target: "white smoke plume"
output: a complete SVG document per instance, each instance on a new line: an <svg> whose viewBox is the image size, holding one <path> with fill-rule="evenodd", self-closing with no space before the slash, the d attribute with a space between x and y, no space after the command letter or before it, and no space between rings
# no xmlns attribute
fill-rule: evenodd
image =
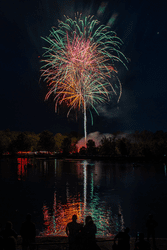
<svg viewBox="0 0 167 250"><path fill-rule="evenodd" d="M107 138L111 138L115 136L113 134L105 133L104 134L99 132L100 131L98 131L88 134L87 138L87 142L89 140L93 140L95 142L95 146L97 147L101 144L101 140L105 137ZM77 145L76 145L78 149L79 149L84 146L85 146L85 139L84 137L82 138L78 141ZM124 137L126 137L129 135L126 133L119 133L116 137L115 139L120 139Z"/></svg>

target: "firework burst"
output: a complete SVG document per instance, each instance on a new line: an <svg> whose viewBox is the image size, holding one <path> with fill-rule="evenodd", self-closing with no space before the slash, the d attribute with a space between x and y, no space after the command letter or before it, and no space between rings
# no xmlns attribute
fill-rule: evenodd
<svg viewBox="0 0 167 250"><path fill-rule="evenodd" d="M55 107L55 111L57 111L58 104L60 105L64 102L69 108L67 115L68 116L71 110L71 109L82 110L84 114L84 121L85 143L87 135L86 128L86 112L88 108L91 114L91 107L98 113L96 106L111 100L111 94L117 95L119 102L122 90L121 84L117 75L117 70L115 64L119 62L125 66L124 59L127 63L127 60L123 53L120 51L120 47L123 43L121 39L117 36L115 32L109 30L109 27L104 25L99 25L99 21L93 19L93 16L89 16L84 18L80 15L73 20L69 17L65 17L65 22L59 21L58 28L53 27L48 37L42 38L50 45L44 48L45 52L43 55L43 64L41 68L41 75L47 83L48 87L48 92L46 95L45 99L48 99L50 95L54 94ZM113 76L117 80L119 87L119 93L116 92L115 83L113 85Z"/></svg>

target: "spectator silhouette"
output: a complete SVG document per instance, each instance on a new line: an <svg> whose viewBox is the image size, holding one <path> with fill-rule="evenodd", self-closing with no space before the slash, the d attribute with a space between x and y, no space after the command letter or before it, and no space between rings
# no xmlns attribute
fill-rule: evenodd
<svg viewBox="0 0 167 250"><path fill-rule="evenodd" d="M29 246L30 250L31 250L35 248L32 244L35 243L36 232L36 228L34 223L31 220L31 214L27 214L26 219L26 221L22 223L21 227L20 232L22 239L22 248L23 250L27 250Z"/></svg>
<svg viewBox="0 0 167 250"><path fill-rule="evenodd" d="M77 215L73 215L72 218L72 222L69 222L66 227L66 233L68 237L69 243L69 250L76 250L78 249L79 241L79 234L81 229L81 225L78 223L77 222Z"/></svg>
<svg viewBox="0 0 167 250"><path fill-rule="evenodd" d="M97 232L97 228L93 221L91 216L87 216L85 220L85 226L83 228L82 233L83 239L82 237L83 244L83 248L86 250L100 250L100 248L97 244L96 242L95 235Z"/></svg>
<svg viewBox="0 0 167 250"><path fill-rule="evenodd" d="M149 242L145 240L144 239L144 233L139 233L139 240L135 243L135 247L134 250L150 250L151 249L150 246Z"/></svg>
<svg viewBox="0 0 167 250"><path fill-rule="evenodd" d="M117 250L115 249L122 250L130 250L130 238L129 233L130 229L128 228L129 227L125 228L124 232L120 232L115 236L114 241L113 250ZM118 240L118 245L116 245L115 241Z"/></svg>
<svg viewBox="0 0 167 250"><path fill-rule="evenodd" d="M1 235L3 239L3 245L5 250L9 248L7 248L8 245L9 240L10 242L9 238L12 237L13 237L13 241L14 241L14 239L16 244L17 234L12 228L12 224L9 220L6 224L6 225L5 229L1 231Z"/></svg>
<svg viewBox="0 0 167 250"><path fill-rule="evenodd" d="M155 239L155 227L159 226L158 225L158 223L153 219L153 215L151 214L150 213L148 220L146 221L147 233L147 241L149 241L149 238L152 236L154 248L156 246Z"/></svg>

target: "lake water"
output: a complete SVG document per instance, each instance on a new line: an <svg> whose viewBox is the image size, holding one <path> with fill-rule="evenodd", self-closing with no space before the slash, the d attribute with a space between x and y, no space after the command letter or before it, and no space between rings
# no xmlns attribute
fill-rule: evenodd
<svg viewBox="0 0 167 250"><path fill-rule="evenodd" d="M152 213L159 224L156 230L156 237L167 237L166 226L167 218L166 214L167 208L167 180L166 165L161 163L158 164L144 163L134 167L131 163L113 163L109 161L73 160L69 159L63 160L39 158L34 158L30 159L24 158L18 158L16 159L1 159L0 164L0 227L3 228L7 220L11 220L13 224L13 228L19 233L21 224L25 219L26 215L29 211L32 215L32 219L35 223L39 235L65 235L65 230L66 224L70 221L73 214L77 214L79 223L83 223L87 215L91 215L98 229L97 235L100 237L113 235L120 230L127 226L130 228L130 235L135 238L136 232L141 231L146 234L145 222L149 214ZM29 162L33 165L28 167Z"/></svg>

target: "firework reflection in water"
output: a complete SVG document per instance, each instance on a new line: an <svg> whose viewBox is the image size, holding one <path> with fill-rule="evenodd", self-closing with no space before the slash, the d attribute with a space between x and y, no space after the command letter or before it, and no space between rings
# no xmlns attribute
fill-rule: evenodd
<svg viewBox="0 0 167 250"><path fill-rule="evenodd" d="M71 222L73 214L77 214L78 222L84 224L85 219L87 215L91 215L97 227L97 237L110 237L116 234L118 231L123 230L124 226L124 221L121 208L119 201L116 197L113 197L113 204L109 206L105 200L101 201L99 197L97 192L94 191L94 183L93 172L91 173L90 188L90 192L88 195L87 188L87 161L83 161L82 165L83 179L83 198L78 192L76 196L69 196L68 184L66 187L67 201L65 205L58 201L57 202L56 195L56 190L54 193L54 199L52 211L46 204L43 205L43 209L44 223L45 228L41 235L47 235L66 236L65 230L67 223ZM98 165L95 169L95 173L97 171Z"/></svg>

